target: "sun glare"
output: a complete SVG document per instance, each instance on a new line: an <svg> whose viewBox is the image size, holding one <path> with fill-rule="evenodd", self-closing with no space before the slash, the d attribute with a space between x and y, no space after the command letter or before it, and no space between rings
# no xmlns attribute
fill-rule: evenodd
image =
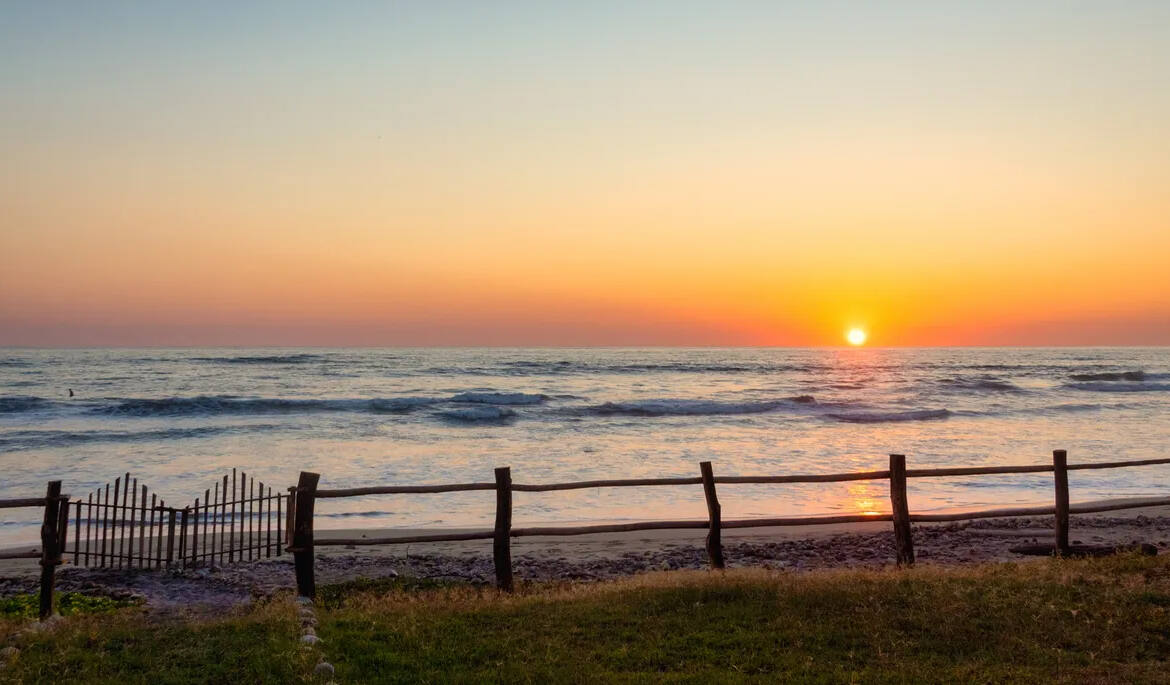
<svg viewBox="0 0 1170 685"><path fill-rule="evenodd" d="M864 345L867 339L867 334L862 328L852 328L846 332L846 339L850 345L859 346Z"/></svg>

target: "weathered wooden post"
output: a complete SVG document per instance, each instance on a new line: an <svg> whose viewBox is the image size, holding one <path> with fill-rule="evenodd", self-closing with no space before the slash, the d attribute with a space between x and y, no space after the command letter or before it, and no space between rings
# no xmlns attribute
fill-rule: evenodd
<svg viewBox="0 0 1170 685"><path fill-rule="evenodd" d="M711 569L724 569L725 565L721 541L721 508L717 498L716 489L711 461L700 462L701 475L709 518L708 531L706 542L706 548Z"/></svg>
<svg viewBox="0 0 1170 685"><path fill-rule="evenodd" d="M1069 553L1069 497L1067 459L1067 450L1054 450L1053 455L1055 498L1055 539L1054 554L1063 555Z"/></svg>
<svg viewBox="0 0 1170 685"><path fill-rule="evenodd" d="M512 481L509 467L500 467L495 469L496 494L496 513L493 543L493 555L498 589L509 592L513 591L513 579L510 544L510 536L512 521Z"/></svg>
<svg viewBox="0 0 1170 685"><path fill-rule="evenodd" d="M317 486L320 474L301 471L295 494L294 515L291 551L294 555L294 563L298 592L300 596L311 598L315 597L314 560L314 542L313 517Z"/></svg>
<svg viewBox="0 0 1170 685"><path fill-rule="evenodd" d="M167 508L168 513L166 553L166 566L168 569L172 566L174 559L174 544L177 510L173 508Z"/></svg>
<svg viewBox="0 0 1170 685"><path fill-rule="evenodd" d="M42 621L48 618L52 613L55 576L55 569L61 560L58 528L61 499L61 481L49 481L47 488L41 535L41 554L40 599L39 616Z"/></svg>
<svg viewBox="0 0 1170 685"><path fill-rule="evenodd" d="M891 454L889 465L892 511L896 553L896 562L899 566L904 565L912 565L914 561L914 553L908 506L905 456L900 454Z"/></svg>

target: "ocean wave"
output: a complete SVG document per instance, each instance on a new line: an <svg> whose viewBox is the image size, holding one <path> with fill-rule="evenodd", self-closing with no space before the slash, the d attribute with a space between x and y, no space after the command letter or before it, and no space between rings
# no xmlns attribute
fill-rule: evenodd
<svg viewBox="0 0 1170 685"><path fill-rule="evenodd" d="M243 398L231 396L199 396L186 398L140 399L124 399L112 405L101 406L90 409L91 413L123 416L180 416L308 413L326 412L407 413L415 409L442 401L434 398L411 397L372 399L336 399L332 400L261 398Z"/></svg>
<svg viewBox="0 0 1170 685"><path fill-rule="evenodd" d="M231 364L266 364L283 365L308 363L322 361L326 359L323 355L304 353L287 355L251 355L228 357L193 357L191 361L208 363Z"/></svg>
<svg viewBox="0 0 1170 685"><path fill-rule="evenodd" d="M33 411L50 406L53 403L49 400L43 398L31 396L8 396L4 397L0 397L0 413L15 413Z"/></svg>
<svg viewBox="0 0 1170 685"><path fill-rule="evenodd" d="M234 432L267 430L287 427L271 425L247 425L243 426L212 426L153 430L133 432L127 431L46 431L42 430L20 431L0 434L0 452L44 448L59 447L100 442L132 442L165 441L198 438Z"/></svg>
<svg viewBox="0 0 1170 685"><path fill-rule="evenodd" d="M933 420L944 419L950 416L951 412L945 408L935 410L916 410L900 412L864 412L842 413L831 413L826 415L836 420L849 423L872 423L895 422Z"/></svg>
<svg viewBox="0 0 1170 685"><path fill-rule="evenodd" d="M1000 392L1008 392L1013 393L1024 392L1021 388L1010 382L994 378L983 377L981 378L956 377L943 379L940 381L944 386L958 390L969 391Z"/></svg>
<svg viewBox="0 0 1170 685"><path fill-rule="evenodd" d="M618 415L651 417L668 416L739 415L771 412L787 405L815 403L813 396L803 395L796 397L779 400L756 402L722 402L707 400L677 399L663 399L626 402L609 402L584 408L578 412L602 416Z"/></svg>
<svg viewBox="0 0 1170 685"><path fill-rule="evenodd" d="M1132 382L1125 382L1108 381L1104 382L1067 383L1064 387L1075 390L1090 392L1128 393L1133 392L1153 392L1170 391L1170 384L1164 383Z"/></svg>
<svg viewBox="0 0 1170 685"><path fill-rule="evenodd" d="M516 392L512 393L494 392L464 392L451 397L450 402L495 405L534 405L543 403L548 399L548 395Z"/></svg>
<svg viewBox="0 0 1170 685"><path fill-rule="evenodd" d="M503 422L516 417L516 411L505 407L490 405L450 409L438 412L437 415L448 420L463 423L480 423Z"/></svg>
<svg viewBox="0 0 1170 685"><path fill-rule="evenodd" d="M1108 372L1077 374L1070 375L1070 378L1075 381L1091 382L1096 381L1135 381L1140 382L1146 380L1146 372L1139 370L1134 371L1116 372Z"/></svg>
<svg viewBox="0 0 1170 685"><path fill-rule="evenodd" d="M397 512L381 509L379 510L348 512L338 512L326 513L314 512L314 517L331 518L375 517L379 516L383 516L396 513Z"/></svg>

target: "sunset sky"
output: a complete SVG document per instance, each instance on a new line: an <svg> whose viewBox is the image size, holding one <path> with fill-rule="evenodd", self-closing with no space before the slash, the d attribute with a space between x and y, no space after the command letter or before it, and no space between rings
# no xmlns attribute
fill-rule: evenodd
<svg viewBox="0 0 1170 685"><path fill-rule="evenodd" d="M175 3L5 3L0 16L0 345L838 345L852 326L867 330L871 345L1170 344L1170 3L1166 2L581 2Z"/></svg>

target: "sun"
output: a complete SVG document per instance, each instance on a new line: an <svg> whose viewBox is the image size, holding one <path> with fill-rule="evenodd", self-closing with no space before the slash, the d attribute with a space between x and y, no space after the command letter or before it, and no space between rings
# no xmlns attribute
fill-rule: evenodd
<svg viewBox="0 0 1170 685"><path fill-rule="evenodd" d="M866 331L860 328L850 328L845 335L847 341L850 345L857 346L864 345L868 337Z"/></svg>

